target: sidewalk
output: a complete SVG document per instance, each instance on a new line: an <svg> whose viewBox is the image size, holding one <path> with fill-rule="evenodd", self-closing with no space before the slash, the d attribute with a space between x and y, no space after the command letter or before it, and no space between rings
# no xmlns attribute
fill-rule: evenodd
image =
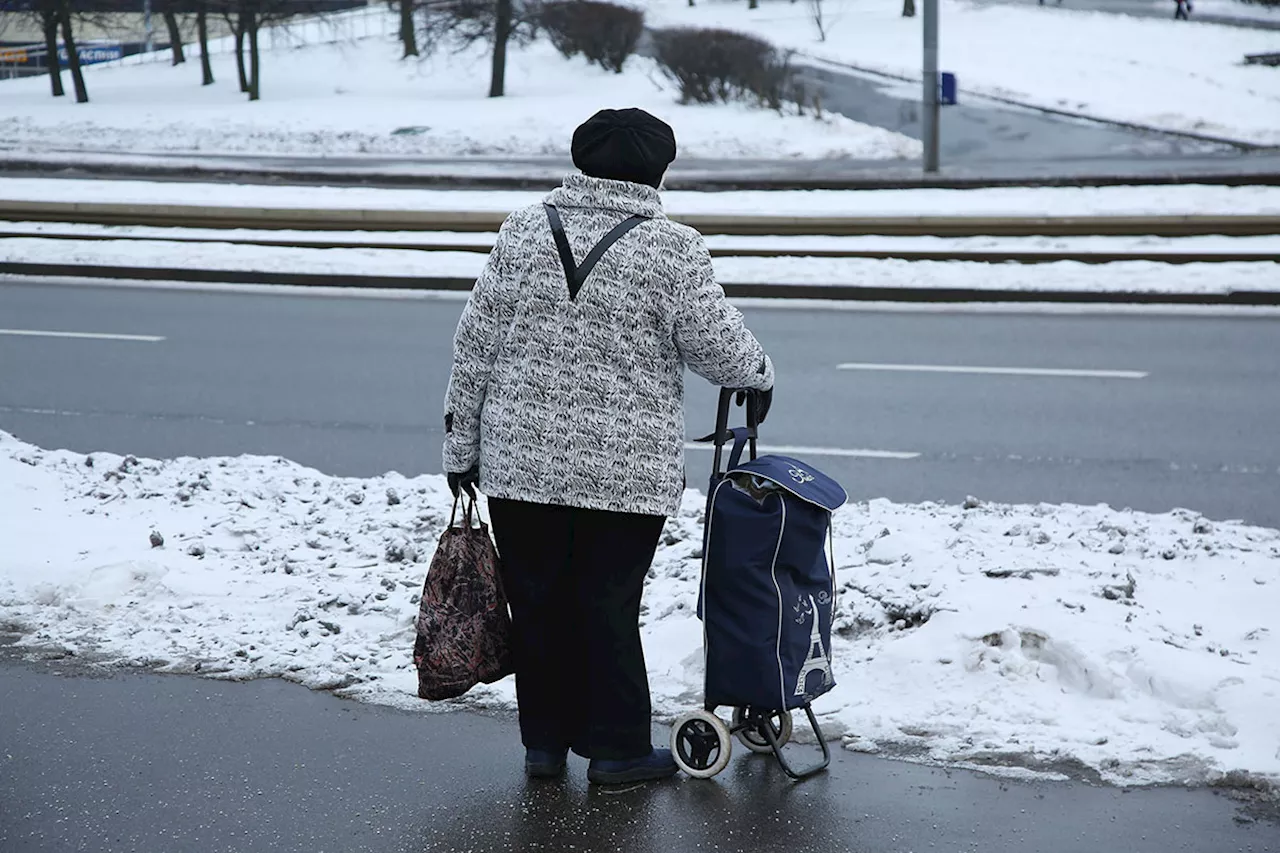
<svg viewBox="0 0 1280 853"><path fill-rule="evenodd" d="M124 672L91 676L76 662L24 663L11 652L0 652L0 727L5 772L0 775L0 848L9 853L96 851L375 853L383 851L510 850L742 851L787 853L945 849L989 853L1126 851L1130 853L1220 853L1225 850L1280 851L1275 808L1250 802L1247 792L1168 788L1122 790L1080 782L1032 784L836 751L829 772L800 785L787 781L774 762L741 755L713 782L681 778L666 783L617 789L588 788L582 759L572 758L566 781L531 784L522 779L517 731L511 719L467 714L409 713L348 702L274 679L240 683Z"/></svg>

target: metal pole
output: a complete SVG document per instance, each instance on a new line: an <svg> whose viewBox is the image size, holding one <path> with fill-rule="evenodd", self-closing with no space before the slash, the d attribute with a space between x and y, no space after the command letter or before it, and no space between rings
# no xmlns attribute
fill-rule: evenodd
<svg viewBox="0 0 1280 853"><path fill-rule="evenodd" d="M145 38L145 52L149 53L154 50L154 45L152 19L152 4L151 0L144 0Z"/></svg>
<svg viewBox="0 0 1280 853"><path fill-rule="evenodd" d="M923 120L922 124L924 153L924 172L929 173L937 172L939 168L939 129L938 22L938 0L924 0L923 11Z"/></svg>

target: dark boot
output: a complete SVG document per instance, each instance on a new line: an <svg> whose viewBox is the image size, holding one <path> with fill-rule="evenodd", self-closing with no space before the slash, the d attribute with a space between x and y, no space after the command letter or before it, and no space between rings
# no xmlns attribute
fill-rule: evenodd
<svg viewBox="0 0 1280 853"><path fill-rule="evenodd" d="M622 760L591 759L588 769L588 781L595 784L621 784L664 779L672 776L679 770L669 749L654 749L647 755L639 758Z"/></svg>
<svg viewBox="0 0 1280 853"><path fill-rule="evenodd" d="M554 778L563 774L566 766L567 749L547 750L529 748L526 750L525 765L526 775L531 778Z"/></svg>

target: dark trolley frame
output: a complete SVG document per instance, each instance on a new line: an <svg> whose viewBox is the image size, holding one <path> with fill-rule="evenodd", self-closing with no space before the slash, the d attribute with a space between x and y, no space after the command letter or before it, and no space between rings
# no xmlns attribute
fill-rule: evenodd
<svg viewBox="0 0 1280 853"><path fill-rule="evenodd" d="M783 771L794 780L802 780L826 769L830 762L830 749L808 701L801 706L822 750L822 761L796 770L786 756L782 748L790 738L792 725L790 709L758 709L750 706L735 708L733 723L727 727L715 714L718 704L704 703L703 714L692 714L678 720L672 736L672 746L678 762L689 772L708 777L717 774L726 762L735 735L754 752L761 753L772 751ZM728 427L729 413L735 391L727 388L720 391L715 432L699 441L714 441L714 457L711 483L713 488L728 472L721 470L724 446L734 439ZM754 399L748 394L745 401L750 459L757 459L758 418Z"/></svg>

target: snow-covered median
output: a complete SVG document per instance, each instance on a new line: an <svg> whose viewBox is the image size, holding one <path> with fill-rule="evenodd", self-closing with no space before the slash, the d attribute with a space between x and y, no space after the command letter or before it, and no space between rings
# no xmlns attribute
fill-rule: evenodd
<svg viewBox="0 0 1280 853"><path fill-rule="evenodd" d="M1181 511L1160 515L1079 506L903 505L877 500L850 505L835 517L839 593L834 652L838 687L817 703L825 730L853 749L899 751L942 762L1011 764L1049 771L1083 764L1118 782L1204 781L1231 769L1280 780L1280 632L1273 627L1280 604L1280 533ZM450 504L442 477L338 479L275 457L158 460L41 450L0 432L0 622L22 631L25 643L57 645L124 663L231 678L279 676L355 698L427 710L474 706L510 707L515 699L511 679L474 690L462 701L430 706L417 700L410 658L417 593ZM656 712L665 719L699 704L702 677L701 634L694 612L699 572L701 496L691 491L664 535L645 595L643 629Z"/></svg>
<svg viewBox="0 0 1280 853"><path fill-rule="evenodd" d="M657 114L674 127L681 156L709 158L823 158L890 159L920 156L918 140L836 115L784 115L739 104L705 106L677 104L678 93L649 59L634 56L620 75L575 59L565 59L546 42L510 49L505 98L487 98L489 63L485 50L440 53L420 62L399 60L400 47L390 38L369 37L333 44L307 44L305 29L298 45L283 44L263 55L263 100L250 104L238 90L233 56L224 52L212 56L217 84L202 88L197 64L171 67L159 63L91 66L85 70L91 103L77 104L51 97L45 77L0 81L5 110L0 122L0 148L41 152L86 150L143 153L465 156L471 155L568 156L572 130L600 108L638 106Z"/></svg>
<svg viewBox="0 0 1280 853"><path fill-rule="evenodd" d="M947 189L771 191L663 191L665 212L672 216L699 214L780 217L859 217L930 216L1057 217L1177 215L1280 215L1280 187L1263 185L1231 186L1189 184L1160 186L1066 187ZM135 205L163 204L278 209L508 212L541 202L559 181L548 181L545 189L526 191L443 190L46 178L0 178L0 201L109 203Z"/></svg>
<svg viewBox="0 0 1280 853"><path fill-rule="evenodd" d="M1280 288L1275 262L1212 262L1173 264L1151 261L1125 261L1100 265L1066 261L1031 264L790 256L786 257L719 257L712 259L718 281L724 284L840 286L899 289L946 289L1088 293L1146 293L1220 295L1236 292L1273 292ZM123 267L348 276L382 276L421 280L418 285L431 288L431 278L475 279L485 265L486 254L472 252L363 248L318 249L148 240L71 240L19 237L0 239L0 259L12 263L49 263Z"/></svg>

